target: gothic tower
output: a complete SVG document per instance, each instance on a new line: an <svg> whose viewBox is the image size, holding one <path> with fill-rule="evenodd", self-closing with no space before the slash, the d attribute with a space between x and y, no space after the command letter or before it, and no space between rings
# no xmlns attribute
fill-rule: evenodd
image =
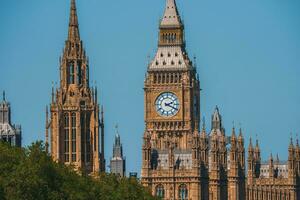
<svg viewBox="0 0 300 200"><path fill-rule="evenodd" d="M49 144L48 131L50 128L50 144L51 154L54 160L60 162L73 165L76 169L80 169L85 173L97 173L105 170L104 149L104 133L103 110L100 119L99 115L100 111L97 96L97 88L91 88L89 85L89 62L80 37L78 21L75 0L71 0L71 4L68 35L60 62L60 86L55 92L52 88L52 101L50 105L50 119L48 119L48 108L46 112L46 145L47 151ZM101 139L99 137L99 131L101 131ZM101 147L99 144L101 140Z"/></svg>
<svg viewBox="0 0 300 200"><path fill-rule="evenodd" d="M3 141L8 143L13 146L20 147L21 147L21 138L22 134L21 127L20 125L16 125L12 124L11 117L11 107L10 103L6 100L5 93L3 90L3 99L1 103L0 101L0 141Z"/></svg>
<svg viewBox="0 0 300 200"><path fill-rule="evenodd" d="M184 26L178 11L175 0L166 0L166 6L164 15L160 22L159 31L158 47L156 55L148 67L147 74L144 85L145 103L145 127L143 151L143 161L141 173L142 179L142 184L150 188L153 194L161 197L165 199L199 199L202 195L201 190L202 172L201 168L205 163L201 165L200 158L205 156L204 152L207 151L201 147L201 142L207 138L200 138L199 132L200 100L200 88L195 66L191 61L188 55L185 47Z"/></svg>
<svg viewBox="0 0 300 200"><path fill-rule="evenodd" d="M212 127L210 138L210 151L209 158L210 156L209 171L209 199L214 200L220 200L228 196L228 188L227 175L228 168L227 163L228 165L227 152L227 138L225 135L225 130L222 124L222 117L220 114L218 107L216 107L214 112L212 116L212 123L211 127Z"/></svg>
<svg viewBox="0 0 300 200"><path fill-rule="evenodd" d="M110 161L110 169L111 173L118 175L122 177L126 176L126 159L123 155L123 147L121 141L121 139L119 133L118 128L116 125L116 130L115 141L113 147L113 155Z"/></svg>

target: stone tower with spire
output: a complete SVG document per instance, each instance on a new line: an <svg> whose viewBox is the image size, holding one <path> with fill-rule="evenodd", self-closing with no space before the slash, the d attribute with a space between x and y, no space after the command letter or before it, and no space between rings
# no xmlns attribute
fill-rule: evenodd
<svg viewBox="0 0 300 200"><path fill-rule="evenodd" d="M244 139L241 128L237 137L236 132L234 126L232 129L231 137L225 135L225 130L222 123L222 117L217 106L212 116L211 132L209 140L210 145L209 160L209 199L217 200L221 200L226 199L235 200L244 199L245 195L245 158Z"/></svg>
<svg viewBox="0 0 300 200"><path fill-rule="evenodd" d="M113 147L113 155L110 161L110 165L111 173L116 174L122 177L126 176L126 160L124 156L123 155L123 147L121 143L121 140L118 129L118 126L116 126L116 130L115 141Z"/></svg>
<svg viewBox="0 0 300 200"><path fill-rule="evenodd" d="M0 141L3 141L8 143L13 146L21 147L21 126L12 124L11 119L11 108L10 104L6 99L5 93L3 90L3 99L1 103L0 101Z"/></svg>
<svg viewBox="0 0 300 200"><path fill-rule="evenodd" d="M54 160L69 165L73 165L76 169L88 174L94 174L105 170L104 149L104 132L103 109L100 111L98 100L97 88L91 88L89 84L89 61L80 38L78 21L75 0L71 0L71 5L69 22L68 35L60 62L60 86L56 89L52 88L52 101L50 105L50 116L48 119L48 108L46 111L46 148L50 147L50 153ZM100 118L100 112L102 113ZM101 137L99 134L101 131Z"/></svg>
<svg viewBox="0 0 300 200"><path fill-rule="evenodd" d="M202 174L206 170L200 170L206 163L200 163L201 157L206 155L201 155L201 140L199 132L200 100L200 85L195 66L190 59L186 50L184 31L184 25L179 14L175 0L166 0L166 5L164 14L160 22L159 30L158 47L156 54L153 59L149 64L144 85L145 103L145 125L141 179L142 184L150 188L154 194L165 199L199 199L204 195L201 190L202 186L202 181L207 182Z"/></svg>

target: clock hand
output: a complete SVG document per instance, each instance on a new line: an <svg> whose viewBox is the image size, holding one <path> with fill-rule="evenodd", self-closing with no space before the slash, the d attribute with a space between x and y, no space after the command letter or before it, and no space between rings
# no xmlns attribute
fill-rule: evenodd
<svg viewBox="0 0 300 200"><path fill-rule="evenodd" d="M179 110L175 107L170 105L174 102L171 103L167 104L169 103L165 103L165 106L167 106L173 109L178 111Z"/></svg>
<svg viewBox="0 0 300 200"><path fill-rule="evenodd" d="M165 106L169 106L174 103L172 102L168 103L165 103Z"/></svg>

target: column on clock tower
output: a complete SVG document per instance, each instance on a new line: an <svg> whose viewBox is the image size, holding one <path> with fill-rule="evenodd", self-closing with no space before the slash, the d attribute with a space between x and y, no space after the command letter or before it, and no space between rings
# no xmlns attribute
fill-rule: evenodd
<svg viewBox="0 0 300 200"><path fill-rule="evenodd" d="M50 140L51 154L54 160L67 164L73 164L76 169L80 169L85 173L96 173L104 169L101 165L104 163L104 159L100 152L99 145L100 140L99 135L99 130L103 125L99 115L100 110L97 98L97 89L89 87L89 62L80 37L77 13L76 9L75 0L71 0L71 5L69 22L68 35L60 62L60 84L57 90L52 92L52 101L50 107L50 119L46 123L46 136L48 136L48 129L50 129ZM103 129L101 129L102 135L104 134Z"/></svg>
<svg viewBox="0 0 300 200"><path fill-rule="evenodd" d="M148 66L147 74L144 85L145 103L145 129L143 151L142 183L146 186L150 187L154 195L160 196L165 199L199 199L201 195L199 190L201 182L200 157L199 117L200 115L200 85L197 75L196 68L191 61L185 48L184 25L180 17L175 0L166 0L166 6L164 14L160 22L159 31L158 48L155 56ZM149 152L151 157L149 164Z"/></svg>

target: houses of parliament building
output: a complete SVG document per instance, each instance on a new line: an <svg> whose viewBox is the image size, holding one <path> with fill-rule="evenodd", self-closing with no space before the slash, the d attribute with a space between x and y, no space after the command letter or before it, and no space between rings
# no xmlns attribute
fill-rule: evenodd
<svg viewBox="0 0 300 200"><path fill-rule="evenodd" d="M236 131L234 127L228 137L222 124L222 118L217 106L212 116L211 131L207 131L204 122L200 129L200 83L195 65L190 59L186 50L184 26L179 14L175 0L166 0L166 6L164 14L160 22L159 29L158 48L155 56L148 66L144 88L145 98L145 131L143 136L142 157L141 183L152 191L152 194L167 200L285 200L293 200L300 199L300 148L297 140L294 145L292 139L288 151L288 162L280 162L278 157L274 159L272 155L267 163L261 161L259 142L253 145L251 140L248 149L248 158L245 157L244 137L241 130Z"/></svg>
<svg viewBox="0 0 300 200"><path fill-rule="evenodd" d="M278 157L271 155L268 162L263 162L260 157L261 152L258 141L249 144L248 149L245 148L243 131L234 129L226 135L222 122L222 117L217 106L212 116L210 132L203 121L200 125L200 82L195 64L191 60L186 50L185 28L178 11L176 0L166 0L166 8L159 26L158 48L155 56L148 66L146 78L144 83L145 123L145 130L143 134L141 179L142 185L148 188L154 195L166 200L300 200L300 149L298 141L291 141L288 150L289 154L287 162L281 162ZM78 21L75 0L71 0L71 5L67 40L61 57L59 61L59 88L52 88L52 101L46 111L46 147L54 160L68 165L72 165L88 174L95 174L105 171L104 146L104 125L103 108L99 107L97 89L90 86L89 73L89 61L80 38Z"/></svg>

